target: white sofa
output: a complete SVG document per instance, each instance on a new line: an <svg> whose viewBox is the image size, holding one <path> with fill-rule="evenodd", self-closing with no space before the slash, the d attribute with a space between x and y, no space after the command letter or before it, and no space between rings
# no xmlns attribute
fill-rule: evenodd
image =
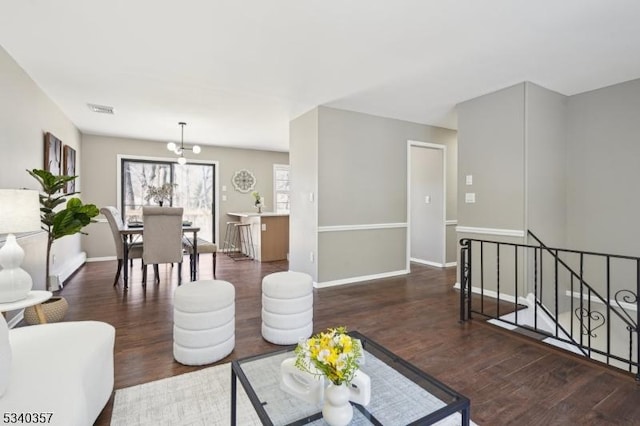
<svg viewBox="0 0 640 426"><path fill-rule="evenodd" d="M83 426L92 425L110 398L114 385L114 364L113 360L115 333L115 328L106 323L91 321L55 323L29 326L8 330L5 319L0 314L0 416L10 413L32 416L38 413L52 413L49 421L40 421L40 423L70 426Z"/></svg>

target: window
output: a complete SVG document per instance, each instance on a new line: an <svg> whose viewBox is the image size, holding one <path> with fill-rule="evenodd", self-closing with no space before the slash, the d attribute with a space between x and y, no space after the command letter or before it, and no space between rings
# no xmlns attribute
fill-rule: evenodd
<svg viewBox="0 0 640 426"><path fill-rule="evenodd" d="M215 242L214 228L215 220L214 211L215 164L190 164L180 165L174 162L138 159L130 159L122 158L121 163L121 207L124 221L142 220L142 205L156 205L152 200L145 200L145 187L150 186L160 186L165 183L171 183L176 184L172 199L168 202L170 206L184 208L183 220L192 222L196 226L200 227L199 235L208 240Z"/></svg>
<svg viewBox="0 0 640 426"><path fill-rule="evenodd" d="M290 182L289 178L290 174L290 165L284 165L274 164L274 208L276 213L289 213L290 209Z"/></svg>

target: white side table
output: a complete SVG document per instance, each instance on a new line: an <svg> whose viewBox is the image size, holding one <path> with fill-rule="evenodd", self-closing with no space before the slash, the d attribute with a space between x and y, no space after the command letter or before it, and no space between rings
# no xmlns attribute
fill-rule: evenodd
<svg viewBox="0 0 640 426"><path fill-rule="evenodd" d="M34 290L36 291L30 291L25 299L6 303L0 303L0 312L4 312L22 309L34 305L36 313L41 324L46 323L46 317L40 304L52 297L52 292L48 291Z"/></svg>

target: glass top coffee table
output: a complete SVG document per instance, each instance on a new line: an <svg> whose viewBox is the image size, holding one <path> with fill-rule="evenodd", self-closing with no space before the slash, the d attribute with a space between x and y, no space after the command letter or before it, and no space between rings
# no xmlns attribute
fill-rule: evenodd
<svg viewBox="0 0 640 426"><path fill-rule="evenodd" d="M359 368L371 378L371 401L366 407L353 403L354 413L351 425L429 425L443 420L442 425L469 425L470 400L358 332L348 332L352 337L360 339L364 350L364 364ZM280 364L285 359L295 357L295 345L277 351L233 361L231 371L231 424L236 425L236 378L240 381L263 425L323 425L321 406L301 400L281 390L279 385L280 377Z"/></svg>

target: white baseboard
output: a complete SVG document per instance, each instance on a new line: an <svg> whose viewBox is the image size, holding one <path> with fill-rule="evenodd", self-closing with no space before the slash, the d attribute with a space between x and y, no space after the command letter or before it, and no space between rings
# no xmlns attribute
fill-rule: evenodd
<svg viewBox="0 0 640 426"><path fill-rule="evenodd" d="M434 262L416 258L410 258L410 261L413 262L430 266L438 267L441 268L445 266L441 263Z"/></svg>
<svg viewBox="0 0 640 426"><path fill-rule="evenodd" d="M117 257L115 256L106 256L102 257L97 257L87 258L86 261L88 263L93 262L108 261L117 260Z"/></svg>
<svg viewBox="0 0 640 426"><path fill-rule="evenodd" d="M402 270L389 272L378 274L364 276L352 277L344 279L322 282L314 283L314 287L318 288L322 288L342 285L377 279L386 278L402 275L407 275L410 271L406 270Z"/></svg>
<svg viewBox="0 0 640 426"><path fill-rule="evenodd" d="M442 268L451 267L457 266L457 262L448 262L443 265L442 263L433 262L415 258L410 258L410 261L413 262L426 265L431 266Z"/></svg>
<svg viewBox="0 0 640 426"><path fill-rule="evenodd" d="M515 297L511 295L500 293L500 300L507 301L505 302L515 303ZM496 299L498 295L496 291L484 289L484 295ZM472 293L478 294L482 294L481 292L481 288L477 287L472 287ZM454 288L460 290L460 283L456 282L454 285Z"/></svg>
<svg viewBox="0 0 640 426"><path fill-rule="evenodd" d="M57 288L53 288L52 291L54 291L62 289L65 281L78 269L85 263L86 259L86 252L82 252L77 255L62 265L52 273L49 278L51 283L57 283Z"/></svg>

